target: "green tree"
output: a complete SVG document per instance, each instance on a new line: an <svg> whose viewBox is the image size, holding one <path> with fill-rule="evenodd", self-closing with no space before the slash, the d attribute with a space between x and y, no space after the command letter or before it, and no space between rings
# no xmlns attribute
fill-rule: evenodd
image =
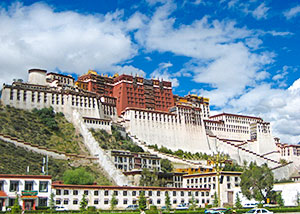
<svg viewBox="0 0 300 214"><path fill-rule="evenodd" d="M281 165L286 165L288 163L287 160L283 159L280 159L279 161Z"/></svg>
<svg viewBox="0 0 300 214"><path fill-rule="evenodd" d="M49 206L51 211L54 210L55 206L55 204L54 197L55 197L54 193L51 193L50 197Z"/></svg>
<svg viewBox="0 0 300 214"><path fill-rule="evenodd" d="M213 202L212 206L214 207L218 207L218 199L217 192L215 192L213 198L214 199Z"/></svg>
<svg viewBox="0 0 300 214"><path fill-rule="evenodd" d="M238 193L236 193L236 197L235 206L236 208L240 209L244 206L242 206L240 198Z"/></svg>
<svg viewBox="0 0 300 214"><path fill-rule="evenodd" d="M51 129L55 131L57 131L59 128L57 123L55 119L55 113L53 107L49 107L51 108L44 108L39 110L35 109L34 108L33 113L37 114L43 123L49 127Z"/></svg>
<svg viewBox="0 0 300 214"><path fill-rule="evenodd" d="M189 200L190 205L190 209L194 211L196 208L197 207L196 202L194 195L192 195L192 197L190 201Z"/></svg>
<svg viewBox="0 0 300 214"><path fill-rule="evenodd" d="M68 170L64 173L63 178L64 183L67 184L84 185L92 185L94 182L94 176L89 173L83 168L78 168L74 170Z"/></svg>
<svg viewBox="0 0 300 214"><path fill-rule="evenodd" d="M146 209L147 205L147 201L146 200L144 191L142 191L139 197L138 206L139 204L139 209L144 211Z"/></svg>
<svg viewBox="0 0 300 214"><path fill-rule="evenodd" d="M152 171L151 171L147 168L143 168L142 172L141 173L140 186L162 186L164 183L164 181L160 179L159 179L157 170L156 169Z"/></svg>
<svg viewBox="0 0 300 214"><path fill-rule="evenodd" d="M276 203L281 207L285 206L284 205L284 200L283 200L281 192L277 192L276 195Z"/></svg>
<svg viewBox="0 0 300 214"><path fill-rule="evenodd" d="M296 199L296 203L299 208L300 206L300 194L297 190Z"/></svg>
<svg viewBox="0 0 300 214"><path fill-rule="evenodd" d="M267 204L267 195L269 195L273 188L274 181L274 177L272 171L268 168L267 164L263 164L262 166L257 166L256 163L251 163L249 167L249 169L246 169L241 176L241 183L240 183L242 194L248 199L254 199L258 201L263 201Z"/></svg>
<svg viewBox="0 0 300 214"><path fill-rule="evenodd" d="M81 212L86 211L86 210L88 203L87 198L86 200L86 195L84 194L80 202L80 210Z"/></svg>
<svg viewBox="0 0 300 214"><path fill-rule="evenodd" d="M161 170L165 173L167 173L172 172L174 167L173 168L172 162L167 159L161 159Z"/></svg>
<svg viewBox="0 0 300 214"><path fill-rule="evenodd" d="M19 213L20 213L21 209L20 205L19 204L19 196L16 192L16 198L14 202L14 204L11 210L11 212L12 214Z"/></svg>
<svg viewBox="0 0 300 214"><path fill-rule="evenodd" d="M118 202L118 199L117 201L116 197L114 193L113 195L110 202L110 209L113 210L114 210Z"/></svg>
<svg viewBox="0 0 300 214"><path fill-rule="evenodd" d="M166 198L165 196L165 202L166 210L169 211L170 211L171 207L171 203L170 198L168 191L166 191L166 196L165 194Z"/></svg>

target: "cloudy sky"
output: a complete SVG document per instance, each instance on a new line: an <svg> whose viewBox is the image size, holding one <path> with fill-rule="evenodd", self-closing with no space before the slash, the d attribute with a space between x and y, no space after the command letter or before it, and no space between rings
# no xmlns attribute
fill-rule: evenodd
<svg viewBox="0 0 300 214"><path fill-rule="evenodd" d="M91 68L101 73L112 74L116 72L141 75L147 78L157 78L172 81L175 94L184 95L191 93L209 97L213 112L226 112L259 116L272 123L274 135L280 137L282 142L297 144L300 140L300 82L299 73L300 39L300 2L292 0L248 0L140 0L87 0L83 1L75 0L16 1L2 0L0 6L0 84L11 83L14 78L26 79L28 68L41 68L62 73L69 73L75 76L85 73Z"/></svg>

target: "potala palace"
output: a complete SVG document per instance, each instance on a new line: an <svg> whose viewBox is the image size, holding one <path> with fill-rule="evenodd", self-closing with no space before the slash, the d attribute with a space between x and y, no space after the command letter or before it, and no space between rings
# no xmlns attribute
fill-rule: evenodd
<svg viewBox="0 0 300 214"><path fill-rule="evenodd" d="M285 178L298 171L298 160L300 154L298 146L280 143L279 139L273 136L270 123L258 117L225 113L210 116L209 98L189 94L183 97L173 94L171 82L145 78L123 74L110 77L97 74L94 70L79 77L76 82L73 77L55 73L49 73L45 70L31 68L28 72L28 82L14 82L10 85L3 84L1 100L3 104L26 110L39 109L52 106L56 112L63 112L67 119L81 132L85 143L91 154L99 158L99 162L118 185L129 185L129 181L107 156L105 152L99 146L89 131L90 128L103 129L110 132L112 123L119 124L136 143L151 153L156 153L146 146L155 144L174 150L181 149L185 151L200 152L210 154L221 152L227 154L238 163L255 161L259 164L266 163L273 169L277 179ZM204 164L200 161L189 161L189 164ZM281 164L280 159L285 159L287 164ZM175 157L164 157L173 161Z"/></svg>

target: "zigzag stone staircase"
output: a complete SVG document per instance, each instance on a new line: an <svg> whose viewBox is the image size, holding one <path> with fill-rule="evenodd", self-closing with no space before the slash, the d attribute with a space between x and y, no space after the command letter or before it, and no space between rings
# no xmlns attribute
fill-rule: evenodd
<svg viewBox="0 0 300 214"><path fill-rule="evenodd" d="M104 171L106 175L111 181L117 185L122 186L129 186L131 183L125 175L118 169L117 169L112 161L109 156L99 145L87 127L83 120L81 115L80 114L77 110L73 110L73 113L71 117L66 119L72 120L71 121L75 127L80 132L83 137L85 146L93 156L97 157L97 161L98 163Z"/></svg>

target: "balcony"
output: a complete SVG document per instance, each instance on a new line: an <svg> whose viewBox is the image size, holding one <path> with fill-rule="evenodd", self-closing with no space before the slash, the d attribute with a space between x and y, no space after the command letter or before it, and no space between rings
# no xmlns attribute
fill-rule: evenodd
<svg viewBox="0 0 300 214"><path fill-rule="evenodd" d="M38 193L38 191L37 191L26 190L22 191L22 196L36 196Z"/></svg>

